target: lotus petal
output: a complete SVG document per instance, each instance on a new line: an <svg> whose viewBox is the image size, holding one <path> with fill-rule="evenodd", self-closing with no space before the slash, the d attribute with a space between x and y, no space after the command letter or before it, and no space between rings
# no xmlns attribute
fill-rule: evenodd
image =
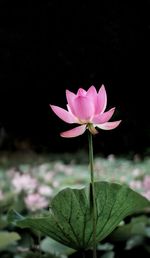
<svg viewBox="0 0 150 258"><path fill-rule="evenodd" d="M102 124L108 122L114 113L115 109L116 108L113 108L108 111L96 116L92 119L92 122L95 124Z"/></svg>
<svg viewBox="0 0 150 258"><path fill-rule="evenodd" d="M63 132L60 134L62 137L69 138L76 137L81 135L85 132L86 128L86 125L83 125L76 127L73 129Z"/></svg>
<svg viewBox="0 0 150 258"><path fill-rule="evenodd" d="M106 130L110 130L114 129L120 124L121 120L119 120L120 121L107 122L103 124L95 124L95 126L101 129Z"/></svg>
<svg viewBox="0 0 150 258"><path fill-rule="evenodd" d="M54 105L50 105L50 106L55 114L61 119L66 122L72 124L72 123L76 123L77 121L77 120L71 113L60 107Z"/></svg>

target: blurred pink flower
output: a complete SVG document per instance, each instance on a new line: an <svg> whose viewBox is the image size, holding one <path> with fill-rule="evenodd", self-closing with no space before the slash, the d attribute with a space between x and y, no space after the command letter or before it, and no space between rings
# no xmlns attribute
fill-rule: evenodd
<svg viewBox="0 0 150 258"><path fill-rule="evenodd" d="M132 180L131 182L130 180L129 186L134 190L141 189L142 187L142 182L139 180Z"/></svg>
<svg viewBox="0 0 150 258"><path fill-rule="evenodd" d="M46 208L48 206L48 202L45 197L42 196L38 193L32 193L34 194L30 194L26 197L24 199L26 205L29 210L34 211L44 208Z"/></svg>
<svg viewBox="0 0 150 258"><path fill-rule="evenodd" d="M54 176L54 171L51 171L47 172L47 173L43 175L43 178L46 183L48 183L52 181Z"/></svg>
<svg viewBox="0 0 150 258"><path fill-rule="evenodd" d="M111 108L108 112L104 112L106 108L107 102L107 96L106 91L104 85L102 85L97 94L96 87L92 86L86 91L80 87L76 95L75 94L67 89L66 91L67 105L67 110L64 109L60 107L54 105L50 105L53 111L59 118L68 123L71 124L76 123L81 125L76 127L75 128L68 131L62 132L60 135L63 137L68 137L66 138L75 137L81 135L85 132L86 128L87 129L93 134L99 133L98 132L95 127L97 127L104 130L110 130L115 128L120 124L121 120L112 122L108 122L114 114L115 108Z"/></svg>
<svg viewBox="0 0 150 258"><path fill-rule="evenodd" d="M46 185L41 185L38 187L38 191L41 195L49 197L52 196L53 191L51 187Z"/></svg>
<svg viewBox="0 0 150 258"><path fill-rule="evenodd" d="M146 175L143 180L143 186L145 190L149 190L150 192L150 176L148 175Z"/></svg>
<svg viewBox="0 0 150 258"><path fill-rule="evenodd" d="M60 182L56 180L53 180L52 184L54 188L59 186L60 184Z"/></svg>
<svg viewBox="0 0 150 258"><path fill-rule="evenodd" d="M150 190L147 191L141 194L143 195L143 196L149 200L150 200Z"/></svg>
<svg viewBox="0 0 150 258"><path fill-rule="evenodd" d="M29 192L33 192L34 191L38 184L36 179L32 177L28 174L25 174L21 175L18 173L17 172L12 180L12 184L14 187L16 192L18 193L24 190L25 191Z"/></svg>

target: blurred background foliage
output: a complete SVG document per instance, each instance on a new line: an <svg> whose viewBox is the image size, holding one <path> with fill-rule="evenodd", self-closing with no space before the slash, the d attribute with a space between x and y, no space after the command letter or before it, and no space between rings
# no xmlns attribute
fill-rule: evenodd
<svg viewBox="0 0 150 258"><path fill-rule="evenodd" d="M42 216L42 214L47 214L50 210L52 198L61 190L67 187L76 188L81 188L89 182L89 176L88 157L87 153L80 152L75 155L62 153L64 154L43 155L35 153L22 154L8 153L0 156L0 247L0 257L6 258L38 258L36 257L54 258L83 257L83 252L75 252L69 248L61 245L55 241L42 234L39 239L39 233L34 230L26 229L21 229L11 224L8 220L8 211L13 208L23 216ZM150 254L150 210L146 209L140 213L136 213L124 219L110 235L98 244L97 248L99 257L108 258L133 257L135 256L147 258ZM124 184L146 197L150 200L150 159L146 158L142 162L136 158L132 161L125 158L117 158L111 154L106 159L96 155L94 159L94 163L95 179ZM85 257L91 257L91 252L90 250L85 253Z"/></svg>
<svg viewBox="0 0 150 258"><path fill-rule="evenodd" d="M149 17L150 1L138 2L101 1L97 2L48 0L39 2L29 1L14 2L0 0L0 35L1 39L0 46L0 150L7 150L11 151L32 149L38 152L61 152L68 151L73 152L80 149L86 149L86 134L80 138L66 140L59 137L59 132L66 130L69 126L55 116L49 108L49 103L65 107L66 103L65 96L65 88L75 92L80 86L86 89L93 84L98 90L102 83L105 84L108 95L108 108L116 106L116 113L114 118L123 120L122 124L115 130L110 132L102 131L96 138L95 151L107 155L111 153L127 155L133 154L148 155L150 150L149 96L148 92L150 80L149 74L150 44L150 22Z"/></svg>

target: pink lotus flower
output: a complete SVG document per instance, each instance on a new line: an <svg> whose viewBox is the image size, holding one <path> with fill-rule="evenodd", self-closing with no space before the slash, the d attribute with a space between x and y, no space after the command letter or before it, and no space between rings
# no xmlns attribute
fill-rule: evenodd
<svg viewBox="0 0 150 258"><path fill-rule="evenodd" d="M95 127L105 130L110 130L115 128L120 124L121 120L112 122L108 122L114 113L115 109L116 108L113 108L106 112L104 112L106 108L107 102L107 96L106 91L104 85L102 85L98 92L98 94L94 86L91 86L86 92L84 89L80 88L76 94L68 90L66 90L67 105L67 110L64 109L60 107L54 105L50 105L53 111L59 118L68 123L71 124L76 123L81 125L76 127L75 128L68 131L62 132L60 135L63 137L68 137L66 138L75 137L81 135L85 132L86 128L87 129L93 134L99 133L98 132Z"/></svg>
<svg viewBox="0 0 150 258"><path fill-rule="evenodd" d="M42 196L38 193L34 193L30 194L24 198L25 203L28 209L32 211L34 211L48 207L48 200L44 197Z"/></svg>

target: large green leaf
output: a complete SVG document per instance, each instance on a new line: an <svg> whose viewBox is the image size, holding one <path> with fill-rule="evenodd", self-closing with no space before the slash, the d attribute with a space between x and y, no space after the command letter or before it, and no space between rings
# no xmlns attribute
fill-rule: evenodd
<svg viewBox="0 0 150 258"><path fill-rule="evenodd" d="M75 189L67 188L59 192L54 198L51 203L50 212L46 215L34 217L29 217L25 218L12 211L9 214L9 220L22 228L29 227L35 230L37 230L63 244L77 250L83 249L87 249L92 246L93 237L92 216L90 202L90 185L82 189ZM125 217L133 213L141 211L145 208L150 206L150 202L142 196L124 185L123 186L118 184L105 182L95 182L96 207L97 211L97 219L96 236L97 242L100 241L110 234Z"/></svg>

